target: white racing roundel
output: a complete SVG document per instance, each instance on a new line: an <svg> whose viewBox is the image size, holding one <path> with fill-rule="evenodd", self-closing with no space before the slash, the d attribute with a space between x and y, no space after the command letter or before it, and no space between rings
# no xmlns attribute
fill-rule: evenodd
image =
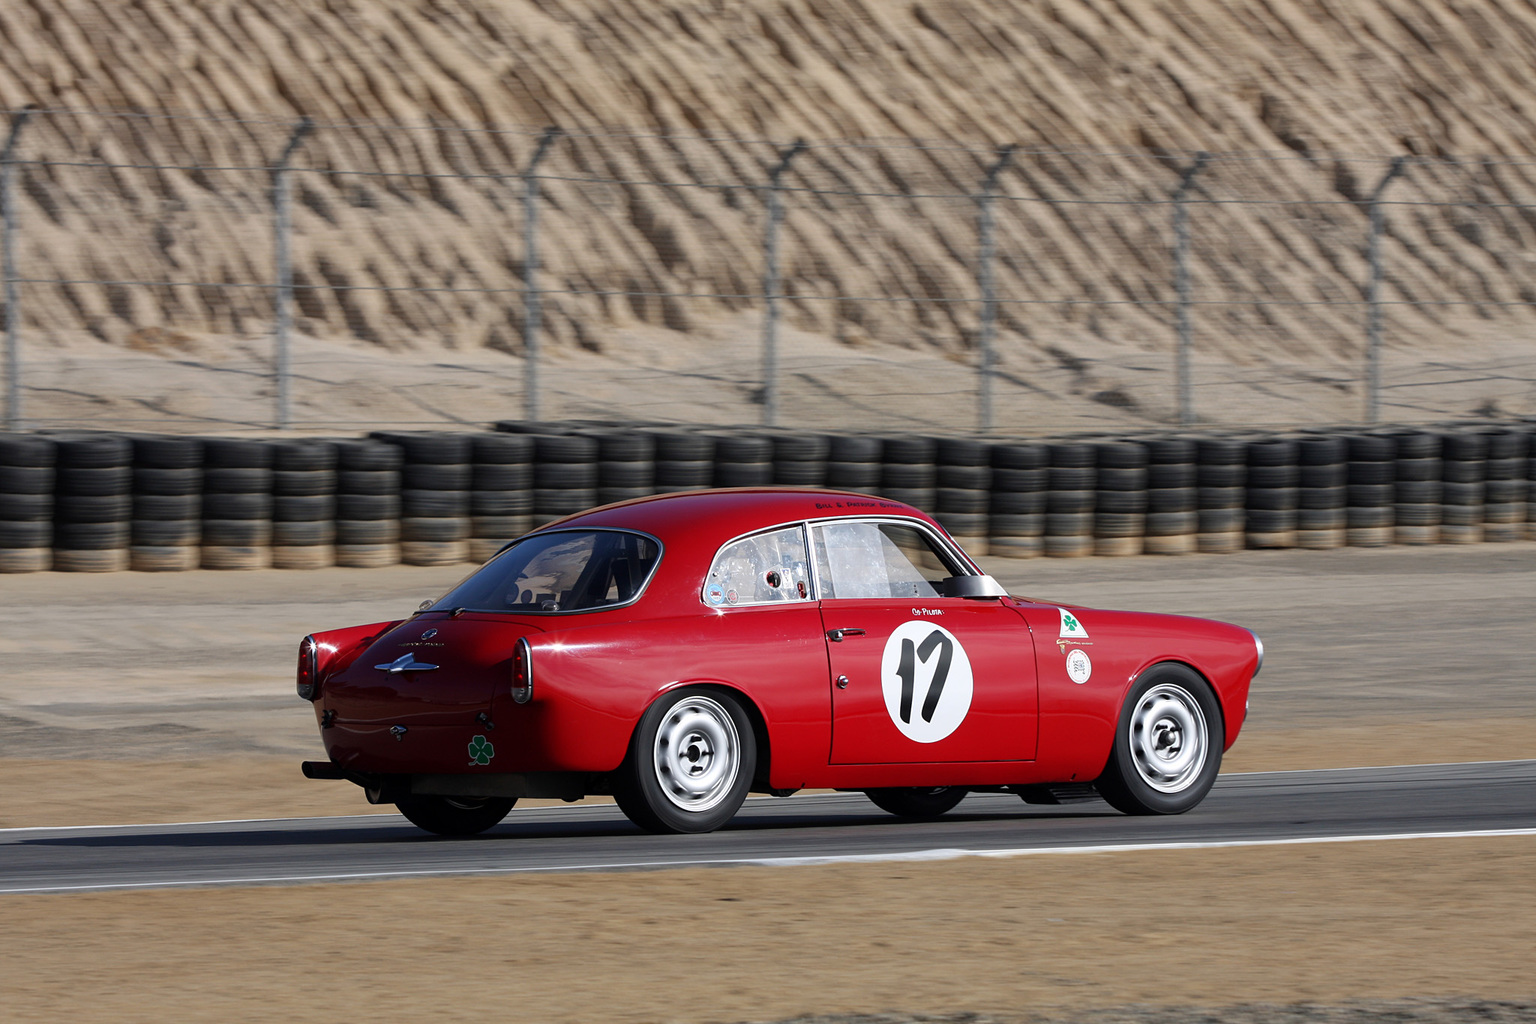
<svg viewBox="0 0 1536 1024"><path fill-rule="evenodd" d="M917 743L933 743L948 737L964 721L973 697L973 676L971 664L959 640L946 629L923 620L904 622L892 632L884 648L881 666L881 680L884 699L890 718L903 735Z"/></svg>

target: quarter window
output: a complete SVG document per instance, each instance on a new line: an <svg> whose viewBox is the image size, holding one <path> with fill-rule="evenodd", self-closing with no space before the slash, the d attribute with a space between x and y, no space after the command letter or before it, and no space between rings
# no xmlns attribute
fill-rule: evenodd
<svg viewBox="0 0 1536 1024"><path fill-rule="evenodd" d="M702 594L705 603L711 606L726 607L809 600L812 596L808 559L803 529L797 526L756 535L735 541L722 548L712 563Z"/></svg>
<svg viewBox="0 0 1536 1024"><path fill-rule="evenodd" d="M927 533L915 527L898 523L856 521L823 523L814 528L818 571L824 598L841 599L874 598L929 598L942 596L944 578L967 573Z"/></svg>

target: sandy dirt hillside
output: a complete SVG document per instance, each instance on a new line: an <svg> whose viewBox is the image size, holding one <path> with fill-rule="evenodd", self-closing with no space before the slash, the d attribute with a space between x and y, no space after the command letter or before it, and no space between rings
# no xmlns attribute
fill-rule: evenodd
<svg viewBox="0 0 1536 1024"><path fill-rule="evenodd" d="M267 172L301 115L318 123L295 157L296 328L302 336L404 350L520 353L523 253L519 180L546 124L566 131L543 162L542 281L547 342L554 351L645 349L641 363L686 365L758 330L764 181L781 145L799 136L810 146L789 173L783 245L786 326L828 352L903 346L965 362L977 341L975 193L998 145L1022 147L997 187L999 337L1004 365L1058 370L1044 390L1075 389L1134 415L1163 415L1117 380L1081 381L1084 359L1132 366L1138 353L1168 353L1174 329L1169 195L1197 149L1215 152L1191 216L1199 356L1255 365L1300 359L1320 373L1360 364L1368 196L1394 156L1409 157L1384 238L1387 345L1401 360L1496 361L1529 332L1529 278L1536 142L1530 119L1536 12L1505 0L1102 2L1098 0L756 0L747 4L688 0L357 0L332 3L21 0L0 6L0 107L42 106L19 142L19 252L26 271L21 317L30 344L98 343L175 353L269 331L271 259ZM1527 380L1498 411L1536 409Z"/></svg>

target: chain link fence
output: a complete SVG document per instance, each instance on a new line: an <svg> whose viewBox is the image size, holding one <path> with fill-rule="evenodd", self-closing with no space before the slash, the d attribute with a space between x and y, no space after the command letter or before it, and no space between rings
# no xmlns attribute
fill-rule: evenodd
<svg viewBox="0 0 1536 1024"><path fill-rule="evenodd" d="M1414 422L1536 414L1531 268L1536 239L1536 164L1519 161L1233 153L1092 152L904 141L805 141L520 128L330 124L68 111L11 112L0 167L3 226L6 419L11 428L79 426L197 432L483 423L504 418L576 419L1021 435L1156 427Z"/></svg>

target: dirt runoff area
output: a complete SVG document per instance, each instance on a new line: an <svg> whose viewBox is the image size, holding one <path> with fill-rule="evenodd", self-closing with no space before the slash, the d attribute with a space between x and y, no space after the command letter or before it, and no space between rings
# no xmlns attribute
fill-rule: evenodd
<svg viewBox="0 0 1536 1024"><path fill-rule="evenodd" d="M1156 1019L1160 1007L1187 1007L1180 1020L1227 1020L1232 1004L1323 1004L1411 998L1501 1000L1532 1005L1531 951L1536 941L1536 839L1418 840L1275 848L1166 851L878 865L702 870L7 898L0 901L0 928L5 936L7 1020L93 1022L416 1020L680 1023L775 1021L806 1013L978 1014L1002 1022L1072 1019L1112 1009L1111 1020Z"/></svg>

